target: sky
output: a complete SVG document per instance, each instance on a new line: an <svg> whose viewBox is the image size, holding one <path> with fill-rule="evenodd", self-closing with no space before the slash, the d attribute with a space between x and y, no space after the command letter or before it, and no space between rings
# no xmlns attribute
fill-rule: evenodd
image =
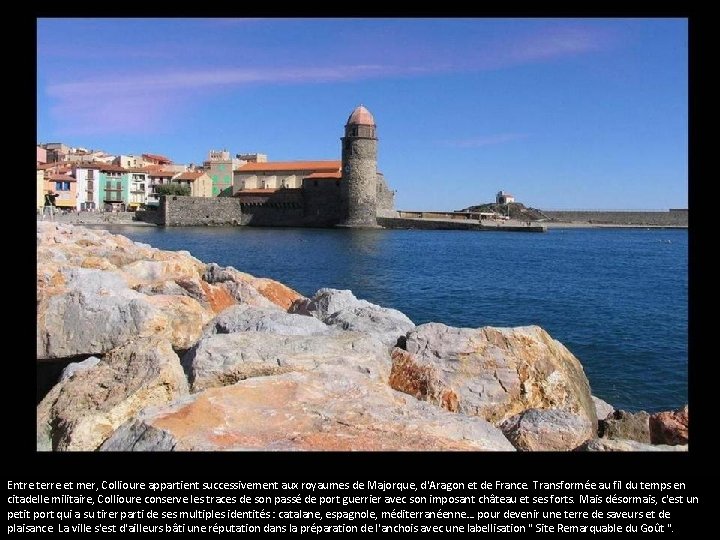
<svg viewBox="0 0 720 540"><path fill-rule="evenodd" d="M688 159L688 25L685 19L76 19L53 18L37 21L37 140L103 150L113 154L162 153L178 163L203 163L211 149L240 153L261 152L274 161L339 159L343 127L353 109L361 103L374 114L378 135L378 167L395 191L398 210L455 210L493 200L497 191L505 189L526 205L544 209L662 209L687 207Z"/></svg>

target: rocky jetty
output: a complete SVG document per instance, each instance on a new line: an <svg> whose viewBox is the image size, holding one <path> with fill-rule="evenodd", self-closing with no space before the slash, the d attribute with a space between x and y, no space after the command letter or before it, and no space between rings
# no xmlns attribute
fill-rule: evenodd
<svg viewBox="0 0 720 540"><path fill-rule="evenodd" d="M67 365L37 408L37 450L204 450L364 450L601 451L686 450L688 408L651 415L619 411L593 395L580 362L570 351L539 327L497 328L455 328L434 322L417 326L404 313L359 299L347 290L321 289L309 299L278 282L199 260L184 252L164 251L103 231L39 221L37 231L37 362Z"/></svg>

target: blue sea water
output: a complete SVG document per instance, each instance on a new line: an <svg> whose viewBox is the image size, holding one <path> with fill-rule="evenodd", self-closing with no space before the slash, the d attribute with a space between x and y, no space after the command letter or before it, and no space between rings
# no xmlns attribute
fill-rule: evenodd
<svg viewBox="0 0 720 540"><path fill-rule="evenodd" d="M688 268L688 234L686 230L640 229L552 229L543 234L501 232L223 228L166 228L114 227L110 230L162 249L186 250L203 261L233 266L252 275L274 278L308 296L323 287L351 289L357 297L402 311L417 324L433 321L464 327L540 325L580 358L595 394L621 409L654 411L676 408L687 402Z"/></svg>

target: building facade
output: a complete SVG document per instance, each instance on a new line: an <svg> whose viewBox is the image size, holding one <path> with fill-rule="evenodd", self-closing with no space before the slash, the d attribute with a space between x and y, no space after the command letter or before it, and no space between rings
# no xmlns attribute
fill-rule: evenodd
<svg viewBox="0 0 720 540"><path fill-rule="evenodd" d="M158 206L160 201L160 195L158 192L158 187L170 183L173 177L177 175L176 172L165 170L157 170L148 172L148 191L146 204L149 206Z"/></svg>
<svg viewBox="0 0 720 540"><path fill-rule="evenodd" d="M103 165L99 170L100 187L102 191L102 200L104 209L108 211L126 210L129 202L129 189L128 174L125 168L115 165Z"/></svg>
<svg viewBox="0 0 720 540"><path fill-rule="evenodd" d="M145 208L149 189L148 182L148 172L142 168L131 168L126 170L128 185L128 193L127 210L136 210Z"/></svg>
<svg viewBox="0 0 720 540"><path fill-rule="evenodd" d="M258 189L296 189L302 187L303 179L314 173L326 173L340 175L341 161L324 160L326 161L300 161L278 162L249 162L234 171L233 194L241 190Z"/></svg>
<svg viewBox="0 0 720 540"><path fill-rule="evenodd" d="M211 150L209 153L209 159L205 163L205 170L212 180L212 196L232 196L233 186L233 171L236 164L239 164L239 160L231 158L230 153L226 150L219 151Z"/></svg>
<svg viewBox="0 0 720 540"><path fill-rule="evenodd" d="M58 209L67 210L75 210L77 207L77 184L76 180L72 175L66 174L51 174L46 182L47 191L51 191L59 196L55 199L55 204Z"/></svg>
<svg viewBox="0 0 720 540"><path fill-rule="evenodd" d="M496 195L496 204L506 204L515 202L515 198L511 193L505 192L501 190Z"/></svg>
<svg viewBox="0 0 720 540"><path fill-rule="evenodd" d="M212 197L213 187L211 176L204 172L184 172L171 179L171 182L182 186L186 186L190 188L190 196L195 197Z"/></svg>
<svg viewBox="0 0 720 540"><path fill-rule="evenodd" d="M77 210L82 211L93 211L102 208L101 200L100 177L100 172L101 164L84 164L73 167L73 175L76 179L77 183Z"/></svg>

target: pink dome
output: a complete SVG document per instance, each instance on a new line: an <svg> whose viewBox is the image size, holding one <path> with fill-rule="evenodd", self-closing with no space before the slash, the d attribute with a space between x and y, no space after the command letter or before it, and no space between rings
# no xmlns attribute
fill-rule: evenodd
<svg viewBox="0 0 720 540"><path fill-rule="evenodd" d="M367 125L374 126L375 124L374 118L372 114L364 106L360 105L352 112L348 119L347 124L363 125Z"/></svg>

